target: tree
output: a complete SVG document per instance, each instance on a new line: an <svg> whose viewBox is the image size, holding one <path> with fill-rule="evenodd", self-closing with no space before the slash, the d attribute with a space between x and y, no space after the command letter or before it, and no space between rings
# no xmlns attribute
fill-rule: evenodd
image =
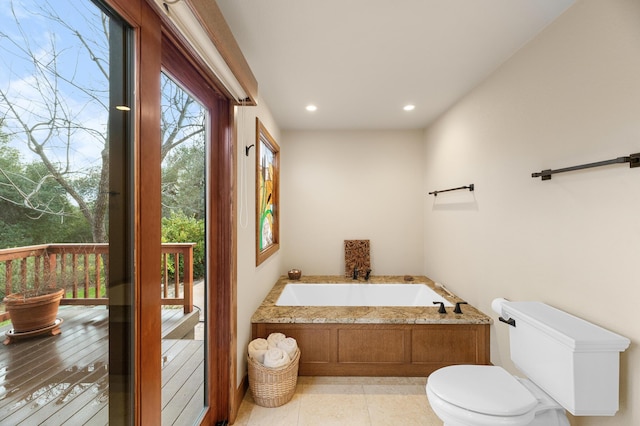
<svg viewBox="0 0 640 426"><path fill-rule="evenodd" d="M161 77L162 93L161 129L163 142L162 185L162 218L168 218L174 213L181 213L188 217L199 219L203 219L205 210L205 145L204 141L205 117L202 107L191 96L164 73Z"/></svg>
<svg viewBox="0 0 640 426"><path fill-rule="evenodd" d="M0 126L0 198L2 205L0 212L0 248L6 248L50 242L91 242L91 232L77 207L72 205L67 198L63 189L54 180L45 180L36 191L37 184L42 181L42 176L46 171L42 163L36 162L28 164L23 164L18 150L10 146ZM13 201L28 198L31 208ZM56 215L44 214L44 210L57 211L65 214ZM16 194L16 188L30 194Z"/></svg>
<svg viewBox="0 0 640 426"><path fill-rule="evenodd" d="M5 144L11 142L16 151L7 152L5 159L18 153L24 159L15 163L28 164L25 158L33 158L32 168L12 168L11 162L0 162L3 200L15 206L21 206L30 212L29 218L51 216L60 221L80 213L91 230L91 237L94 242L106 242L109 182L109 137L108 133L109 105L109 18L90 1L56 0L54 4L42 1L25 8L22 2L10 1L11 25L0 25L0 61L4 62L1 67L8 71L6 84L0 78L0 119L6 130L2 137ZM162 116L162 159L178 146L203 132L203 116L193 116L190 109L193 99L176 90L176 85L162 84L164 102ZM48 198L54 189L63 193L67 203L61 202L60 197Z"/></svg>
<svg viewBox="0 0 640 426"><path fill-rule="evenodd" d="M186 216L200 220L204 219L205 205L204 193L205 183L205 165L202 146L197 145L179 146L167 156L163 165L162 192L163 218L170 217L172 213L180 212Z"/></svg>
<svg viewBox="0 0 640 426"><path fill-rule="evenodd" d="M33 182L26 174L9 180L15 190L13 202L41 215L65 216L67 212L56 208L48 202L38 202L47 186L54 181L73 202L90 226L93 242L107 241L105 222L108 203L108 138L106 122L108 115L108 18L89 3L66 5L43 3L26 17L24 8L12 1L9 6L15 27L0 29L0 46L13 78L7 87L0 89L1 113L11 140L20 144L22 152L31 154L42 166L41 173L32 174ZM79 190L75 179L85 175L84 165L96 160L101 163L99 183L91 202ZM99 155L83 156L80 151L87 145L98 146ZM48 35L44 37L33 29L34 21L45 22ZM87 112L100 118L96 125L86 125ZM74 27L82 16L89 30L81 32ZM86 39L87 34L100 34L93 40ZM29 191L23 186L29 182L33 184ZM58 10L65 10L64 19L58 14Z"/></svg>

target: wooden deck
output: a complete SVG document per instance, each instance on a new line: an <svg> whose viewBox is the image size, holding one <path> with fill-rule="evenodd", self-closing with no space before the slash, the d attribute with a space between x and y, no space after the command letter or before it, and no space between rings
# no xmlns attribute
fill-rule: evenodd
<svg viewBox="0 0 640 426"><path fill-rule="evenodd" d="M35 338L0 346L0 425L48 425L75 424L108 425L108 311L104 306L80 307L62 306L58 316L63 319L62 332L59 336ZM203 389L204 374L203 353L203 341L188 339L169 338L162 341L162 373L163 425L179 425L192 424L202 410L204 398ZM178 309L163 310L163 336L182 335L185 328L181 326L185 319L193 322L193 317ZM0 331L2 338L10 326L4 326ZM197 324L197 311L194 319Z"/></svg>

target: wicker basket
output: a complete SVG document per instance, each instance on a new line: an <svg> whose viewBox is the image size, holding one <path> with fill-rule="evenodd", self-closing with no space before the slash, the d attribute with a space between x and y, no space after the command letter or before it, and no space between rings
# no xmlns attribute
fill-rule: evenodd
<svg viewBox="0 0 640 426"><path fill-rule="evenodd" d="M286 404L293 396L295 392L297 381L300 354L300 350L298 349L291 362L285 366L278 368L268 368L248 356L248 366L249 386L255 402L260 406L272 408Z"/></svg>

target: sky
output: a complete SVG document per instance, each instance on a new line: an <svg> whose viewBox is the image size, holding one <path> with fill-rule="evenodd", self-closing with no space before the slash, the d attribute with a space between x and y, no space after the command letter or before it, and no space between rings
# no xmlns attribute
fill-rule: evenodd
<svg viewBox="0 0 640 426"><path fill-rule="evenodd" d="M26 135L15 118L16 113L40 143L48 137L45 148L53 160L63 167L69 162L75 168L100 165L100 152L104 146L107 119L108 91L108 78L100 71L76 36L71 32L76 29L103 60L102 64L108 71L108 56L106 35L102 31L101 13L89 0L53 0L49 2L26 0L0 0L0 92L7 95L9 102L0 97L0 116L6 115L4 132L12 134L11 145L19 149L27 161L35 156L26 149ZM54 115L60 126L71 123L64 131L52 137L50 121ZM90 87L92 98L77 87ZM34 66L34 58L41 65L38 71ZM54 68L62 78L54 79Z"/></svg>

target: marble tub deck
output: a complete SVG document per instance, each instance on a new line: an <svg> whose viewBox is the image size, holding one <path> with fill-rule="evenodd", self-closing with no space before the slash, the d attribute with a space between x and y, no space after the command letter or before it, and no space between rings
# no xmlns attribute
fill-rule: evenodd
<svg viewBox="0 0 640 426"><path fill-rule="evenodd" d="M251 323L342 323L365 324L493 324L493 319L469 304L461 305L462 314L453 314L453 307L447 307L447 314L439 314L437 305L426 307L381 307L351 306L347 307L301 306L275 306L277 301L286 284L293 283L368 283L362 280L355 281L343 276L304 276L298 280L291 280L286 276L281 276L252 317ZM453 304L464 301L456 296L452 296L442 289L436 286L432 280L424 276L411 276L412 280L405 280L406 276L371 276L368 282L373 285L377 283L400 283L421 285L425 284Z"/></svg>

